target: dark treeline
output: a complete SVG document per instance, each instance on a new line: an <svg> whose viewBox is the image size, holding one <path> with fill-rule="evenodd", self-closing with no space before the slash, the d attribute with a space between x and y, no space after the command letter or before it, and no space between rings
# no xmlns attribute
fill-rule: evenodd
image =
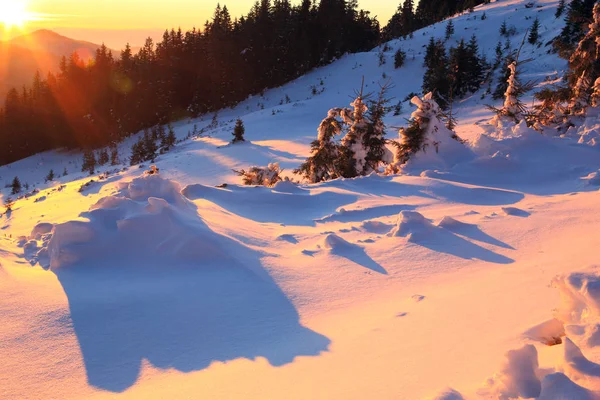
<svg viewBox="0 0 600 400"><path fill-rule="evenodd" d="M299 5L292 5L289 0L259 0L245 16L233 19L225 6L217 6L211 21L207 21L202 29L166 31L158 44L149 39L136 55L128 45L119 55L114 55L104 46L98 49L93 62L85 63L75 54L61 61L58 73L42 77L37 73L29 87L9 91L0 114L0 166L39 152L60 147L90 149L114 144L134 132L186 116L195 116L233 105L251 95L288 82L347 53L370 50L383 40L399 37L452 14L484 2L479 0L422 0L415 13L413 0L406 0L381 33L378 20L359 8L355 0L303 0Z"/></svg>
<svg viewBox="0 0 600 400"><path fill-rule="evenodd" d="M489 2L489 0L420 0L415 10L416 0L405 0L399 7L388 23L382 30L382 40L387 41L395 38L408 36L416 30L435 23L457 13L472 9L475 6Z"/></svg>

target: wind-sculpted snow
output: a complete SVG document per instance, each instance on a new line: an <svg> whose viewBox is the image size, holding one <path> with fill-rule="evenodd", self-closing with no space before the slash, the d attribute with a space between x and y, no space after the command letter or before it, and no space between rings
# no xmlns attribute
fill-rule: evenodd
<svg viewBox="0 0 600 400"><path fill-rule="evenodd" d="M352 203L357 199L356 195L345 193L338 193L326 190L319 193L311 193L310 189L298 187L284 183L271 188L261 187L245 187L234 185L229 185L224 188L216 188L199 184L187 186L182 193L190 200L204 199L215 203L229 211L246 218L261 222L269 222L293 225L314 225L313 220L322 216L324 211L329 210L334 211L337 207Z"/></svg>
<svg viewBox="0 0 600 400"><path fill-rule="evenodd" d="M446 180L472 184L498 187L530 193L541 194L565 193L582 189L581 177L600 168L600 159L598 150L586 145L581 145L571 138L562 139L545 136L528 130L528 134L519 134L495 140L485 135L478 136L473 143L473 147L478 157L471 161L461 163L446 171L425 171L424 176ZM590 187L583 190L594 190Z"/></svg>
<svg viewBox="0 0 600 400"><path fill-rule="evenodd" d="M561 298L560 306L555 311L555 318L532 327L523 334L523 339L536 343L526 345L520 349L507 352L505 364L501 371L489 380L479 393L481 396L501 399L520 398L534 398L538 400L590 400L600 398L600 365L588 359L583 350L592 351L598 344L597 337L600 318L600 277L596 269L583 272L573 273L555 277L551 285L559 290ZM553 368L545 369L539 367L537 346L563 346L561 362Z"/></svg>
<svg viewBox="0 0 600 400"><path fill-rule="evenodd" d="M431 221L418 212L414 211L402 211L398 216L397 223L387 235L393 237L406 237L410 243L422 246L437 252L450 254L454 256L466 259L478 259L494 263L506 264L514 262L513 259L476 244L469 240L477 240L505 248L511 249L511 247L485 234L477 228L461 226L457 223L452 223L446 216L438 226L434 225ZM456 234L452 230L461 230L465 238Z"/></svg>
<svg viewBox="0 0 600 400"><path fill-rule="evenodd" d="M291 362L299 355L317 355L328 348L329 339L300 325L297 311L262 267L261 255L230 238L214 232L197 213L194 205L183 196L177 183L154 175L142 177L121 185L116 195L102 198L84 216L89 221L73 221L55 225L47 242L50 256L50 268L57 276L68 298L71 318L85 364L88 380L91 385L115 392L123 391L135 383L144 358L160 369L173 368L185 372L203 369L216 361L263 357L276 367ZM31 235L39 238L49 231L49 225L38 225Z"/></svg>

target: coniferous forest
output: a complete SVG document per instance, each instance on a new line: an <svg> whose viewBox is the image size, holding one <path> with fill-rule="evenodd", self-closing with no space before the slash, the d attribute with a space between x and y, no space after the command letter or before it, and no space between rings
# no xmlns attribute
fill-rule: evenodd
<svg viewBox="0 0 600 400"><path fill-rule="evenodd" d="M30 86L9 91L0 114L0 164L6 164L39 152L56 148L89 149L111 145L140 130L188 116L195 116L233 105L251 95L272 87L277 87L304 74L313 68L327 64L344 54L369 50L386 40L407 35L420 28L484 2L480 0L422 0L416 7L412 0L404 1L387 25L382 30L377 19L358 7L356 0L305 0L293 6L289 0L262 0L254 5L247 15L237 18L231 16L226 6L217 6L212 17L201 29L165 31L162 40L156 44L149 38L138 53L134 54L128 44L117 56L103 46L98 49L92 62L84 63L76 53L62 59L57 74L35 75Z"/></svg>

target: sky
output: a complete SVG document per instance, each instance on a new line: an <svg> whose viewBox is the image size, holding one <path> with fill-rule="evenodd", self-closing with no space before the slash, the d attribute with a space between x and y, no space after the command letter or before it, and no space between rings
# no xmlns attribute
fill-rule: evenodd
<svg viewBox="0 0 600 400"><path fill-rule="evenodd" d="M39 29L49 29L61 34L77 39L90 41L96 43L104 43L111 48L120 49L128 42L133 46L141 46L148 35L158 40L166 28L176 28L189 29L194 26L201 27L211 16L218 2L227 5L233 17L246 14L256 0L84 0L0 0L0 21L2 21L3 7L13 7L17 4L26 8L30 20L19 26L8 30L0 28L0 41L23 32L27 32ZM401 0L381 0L372 1L362 0L359 4L376 16L383 25L390 18Z"/></svg>

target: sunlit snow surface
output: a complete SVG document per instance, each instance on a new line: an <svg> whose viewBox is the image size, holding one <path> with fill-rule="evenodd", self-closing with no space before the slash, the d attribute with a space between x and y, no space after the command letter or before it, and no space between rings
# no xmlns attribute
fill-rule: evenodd
<svg viewBox="0 0 600 400"><path fill-rule="evenodd" d="M144 175L145 168L129 167L125 161L134 136L119 148L124 165L99 168L110 173L105 180L80 174L81 154L49 152L0 168L1 187L16 177L41 191L15 202L12 212L0 217L0 399L190 398L225 399L472 399L485 398L596 399L600 390L600 276L598 252L600 245L600 154L597 117L588 118L563 137L536 133L523 126L490 127L491 114L482 106L493 100L480 97L486 88L455 105L459 135L468 141L468 155L454 157L451 165L437 162L449 152L424 157L398 176L370 176L303 186L284 181L271 188L242 186L232 170L279 161L287 176L305 159L319 123L331 107L347 106L363 75L369 91L374 91L385 73L396 85L390 94L400 100L421 88L424 47L431 37L444 37L445 22L416 32L413 39L391 41L386 65L378 66L377 50L348 56L285 85L219 113L220 126L181 144L157 159L160 175ZM498 1L454 19L456 33L447 45L475 36L491 61L503 20L518 29L510 41L515 48L537 15L543 44L558 34L563 22L554 18L556 1L537 1L531 9L521 1ZM535 79L541 86L560 77L567 63L541 47L524 46L522 57L534 59L523 66L523 79ZM387 116L388 137L395 137L414 109L405 101L402 116ZM179 137L209 125L212 114L198 120L180 122L174 126ZM237 116L246 123L246 143L227 146ZM398 47L407 51L407 66L393 70L393 53ZM68 175L44 185L43 178L51 168L60 176L66 167ZM322 81L325 91L312 97L310 87ZM280 105L287 94L293 102Z"/></svg>

